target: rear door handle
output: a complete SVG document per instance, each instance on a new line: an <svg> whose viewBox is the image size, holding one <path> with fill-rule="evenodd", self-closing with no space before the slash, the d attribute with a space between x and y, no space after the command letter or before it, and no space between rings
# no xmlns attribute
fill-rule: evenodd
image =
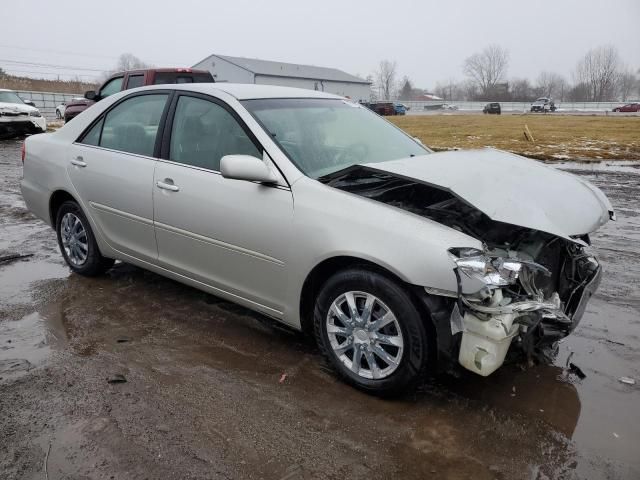
<svg viewBox="0 0 640 480"><path fill-rule="evenodd" d="M86 167L88 163L84 162L83 157L79 156L74 159L71 160L71 164L72 164L79 167Z"/></svg>
<svg viewBox="0 0 640 480"><path fill-rule="evenodd" d="M179 191L179 187L175 185L172 183L168 183L161 181L157 181L156 186L161 189L167 190L175 192ZM170 181L170 179L165 179L166 181Z"/></svg>

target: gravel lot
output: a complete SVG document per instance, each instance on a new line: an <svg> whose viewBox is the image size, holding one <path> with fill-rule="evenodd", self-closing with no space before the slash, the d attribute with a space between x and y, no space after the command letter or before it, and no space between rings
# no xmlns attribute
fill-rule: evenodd
<svg viewBox="0 0 640 480"><path fill-rule="evenodd" d="M345 478L540 479L555 478L640 479L640 222L640 169L633 166L565 165L604 189L619 215L592 238L606 271L603 282L576 332L562 343L556 363L526 368L507 366L485 380L472 374L438 378L414 394L391 401L366 396L337 381L324 365L315 347L301 336L277 327L240 307L137 268L119 263L105 277L90 279L70 274L58 251L53 231L26 211L19 192L20 141L0 141L0 257L15 253L34 255L0 265L0 478L13 479L146 479L191 478L341 479ZM564 368L571 351L571 361L587 374L582 381ZM618 381L623 375L637 380L633 387Z"/></svg>

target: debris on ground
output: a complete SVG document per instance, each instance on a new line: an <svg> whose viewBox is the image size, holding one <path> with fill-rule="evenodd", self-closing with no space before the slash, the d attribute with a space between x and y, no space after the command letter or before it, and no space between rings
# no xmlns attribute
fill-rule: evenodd
<svg viewBox="0 0 640 480"><path fill-rule="evenodd" d="M280 384L283 384L285 381L287 377L287 374L285 373L283 373L280 378L279 381Z"/></svg>
<svg viewBox="0 0 640 480"><path fill-rule="evenodd" d="M574 374L579 377L578 378L582 380L582 379L586 378L586 374L576 365L572 363L569 363L569 372Z"/></svg>
<svg viewBox="0 0 640 480"><path fill-rule="evenodd" d="M527 124L525 124L524 127L524 135L526 140L530 142L535 142L535 140Z"/></svg>
<svg viewBox="0 0 640 480"><path fill-rule="evenodd" d="M122 383L126 383L127 381L124 375L120 374L114 374L114 375L108 378L107 377L107 382L111 384Z"/></svg>
<svg viewBox="0 0 640 480"><path fill-rule="evenodd" d="M19 260L26 258L32 257L34 254L12 254L0 257L0 264L14 261Z"/></svg>
<svg viewBox="0 0 640 480"><path fill-rule="evenodd" d="M621 383L629 385L635 385L635 380L629 377L621 377L617 379L621 382Z"/></svg>

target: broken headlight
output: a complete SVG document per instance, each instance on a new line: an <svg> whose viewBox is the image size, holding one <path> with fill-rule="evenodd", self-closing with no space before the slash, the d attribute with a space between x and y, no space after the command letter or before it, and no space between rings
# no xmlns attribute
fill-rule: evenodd
<svg viewBox="0 0 640 480"><path fill-rule="evenodd" d="M523 263L518 261L500 257L491 257L481 250L475 249L453 248L448 250L460 272L471 278L477 279L490 286L503 286L510 285L515 283L523 267Z"/></svg>

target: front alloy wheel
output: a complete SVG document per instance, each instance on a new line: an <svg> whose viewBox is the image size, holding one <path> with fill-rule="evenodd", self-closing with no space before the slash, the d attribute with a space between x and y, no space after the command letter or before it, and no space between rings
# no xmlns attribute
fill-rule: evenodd
<svg viewBox="0 0 640 480"><path fill-rule="evenodd" d="M328 279L317 295L314 312L314 333L318 344L327 361L344 381L369 393L384 394L395 394L412 387L423 379L429 367L429 356L428 323L432 321L428 314L418 306L407 286L385 274L363 266L338 272Z"/></svg>
<svg viewBox="0 0 640 480"><path fill-rule="evenodd" d="M382 379L393 373L399 366L403 353L404 343L399 323L392 311L379 299L375 296L367 293L357 291L344 293L332 303L326 318L326 327L330 344L334 353L343 364L355 374L367 379Z"/></svg>

